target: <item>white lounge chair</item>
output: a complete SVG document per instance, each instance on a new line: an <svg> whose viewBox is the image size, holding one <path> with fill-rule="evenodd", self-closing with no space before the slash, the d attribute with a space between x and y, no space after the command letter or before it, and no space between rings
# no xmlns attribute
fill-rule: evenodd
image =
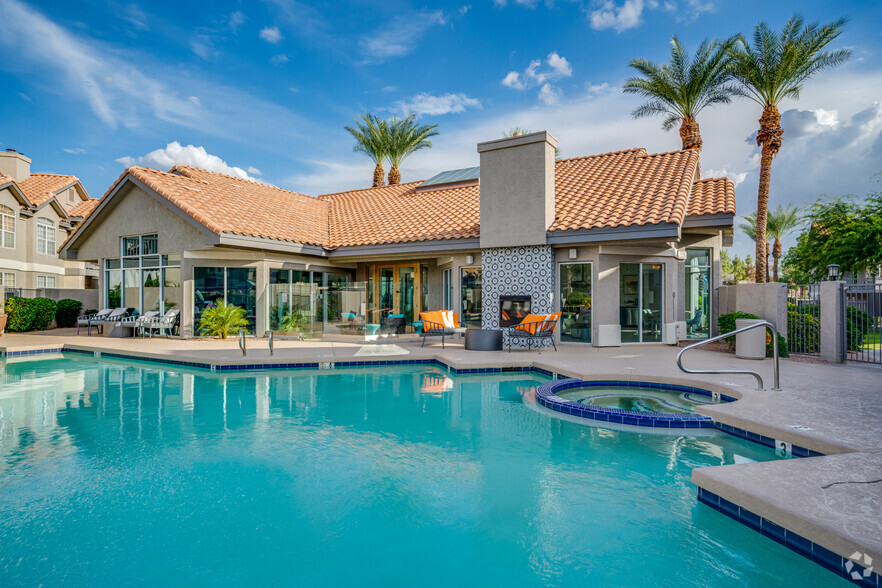
<svg viewBox="0 0 882 588"><path fill-rule="evenodd" d="M145 329L152 321L160 317L160 311L149 311L137 317L134 322L134 335L137 336L139 328L143 338Z"/></svg>
<svg viewBox="0 0 882 588"><path fill-rule="evenodd" d="M166 312L163 316L153 319L144 325L145 329L149 330L151 340L155 330L158 330L160 335L164 334L168 338L173 331L179 317L180 311L179 309L173 309Z"/></svg>
<svg viewBox="0 0 882 588"><path fill-rule="evenodd" d="M91 334L91 327L93 323L100 328L101 323L112 311L114 309L106 308L96 313L88 315L84 315L77 318L77 335L79 335L80 327L83 326L87 326L89 337ZM94 323L91 321L97 321Z"/></svg>

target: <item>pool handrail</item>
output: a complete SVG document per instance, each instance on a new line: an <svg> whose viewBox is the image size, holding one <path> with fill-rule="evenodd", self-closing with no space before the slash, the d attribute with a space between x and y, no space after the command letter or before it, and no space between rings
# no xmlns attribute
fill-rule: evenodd
<svg viewBox="0 0 882 588"><path fill-rule="evenodd" d="M761 321L748 326L744 327L710 338L698 342L687 346L680 350L677 356L677 365L683 372L691 374L749 374L754 376L757 380L757 390L765 390L762 377L757 372L750 370L693 370L685 368L682 363L682 357L686 351L693 349L712 342L728 338L755 328L764 327L770 327L773 333L773 374L774 384L772 390L776 391L780 391L779 379L779 362L778 339L778 332L775 326L771 323L767 321Z"/></svg>
<svg viewBox="0 0 882 588"><path fill-rule="evenodd" d="M245 335L245 331L244 329L240 329L238 338L239 340L239 346L242 351L244 357L247 355L246 350Z"/></svg>

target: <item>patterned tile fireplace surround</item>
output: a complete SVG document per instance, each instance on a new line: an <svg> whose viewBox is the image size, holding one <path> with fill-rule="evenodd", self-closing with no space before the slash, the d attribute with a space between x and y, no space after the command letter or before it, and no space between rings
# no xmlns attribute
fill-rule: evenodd
<svg viewBox="0 0 882 588"><path fill-rule="evenodd" d="M551 246L522 246L524 247L488 248L482 249L482 328L493 329L500 329L500 296L529 296L531 300L531 313L549 313L554 311L554 258Z"/></svg>

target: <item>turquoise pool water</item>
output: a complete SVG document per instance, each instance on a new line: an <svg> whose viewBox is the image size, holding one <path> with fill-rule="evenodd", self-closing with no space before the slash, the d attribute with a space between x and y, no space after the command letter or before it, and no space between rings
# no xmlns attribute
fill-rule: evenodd
<svg viewBox="0 0 882 588"><path fill-rule="evenodd" d="M625 431L568 422L534 408L532 390L546 378L524 374L451 376L437 367L350 369L221 375L132 362L105 362L75 357L0 365L0 586L148 585L463 586L623 585L706 586L826 585L841 582L833 574L698 502L689 474L693 467L776 458L771 450L714 431L678 435Z"/></svg>

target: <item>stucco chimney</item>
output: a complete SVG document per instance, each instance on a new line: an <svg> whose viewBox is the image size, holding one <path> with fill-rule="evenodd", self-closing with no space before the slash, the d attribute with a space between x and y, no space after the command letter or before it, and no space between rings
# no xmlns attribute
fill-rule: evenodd
<svg viewBox="0 0 882 588"><path fill-rule="evenodd" d="M31 160L22 154L12 149L7 149L4 151L0 151L0 171L6 175L11 177L17 182L23 181L30 177L30 168Z"/></svg>
<svg viewBox="0 0 882 588"><path fill-rule="evenodd" d="M546 245L546 232L553 222L555 213L554 199L555 183L554 175L556 139L546 131L480 143L476 146L480 157L480 248L488 248L539 245Z"/></svg>

